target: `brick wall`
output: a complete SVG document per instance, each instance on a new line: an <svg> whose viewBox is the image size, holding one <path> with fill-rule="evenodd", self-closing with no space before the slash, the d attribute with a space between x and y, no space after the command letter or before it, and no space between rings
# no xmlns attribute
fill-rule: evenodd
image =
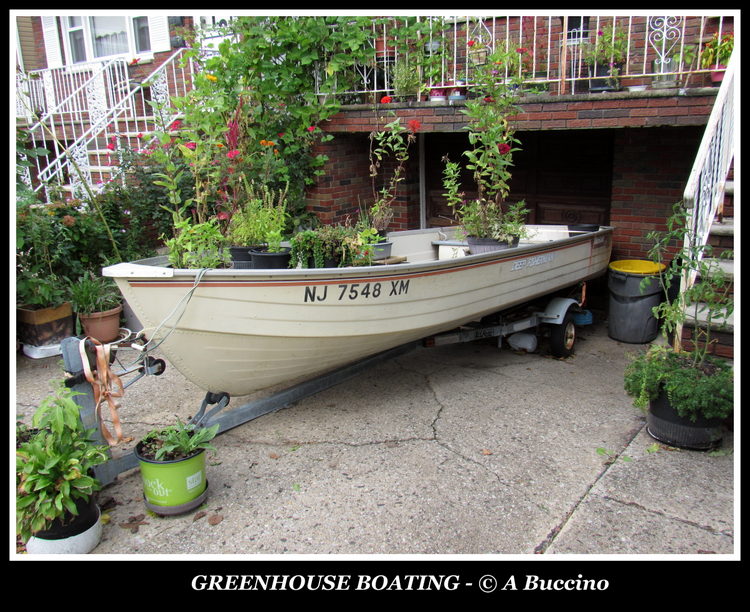
<svg viewBox="0 0 750 612"><path fill-rule="evenodd" d="M664 127L650 130L628 129L615 131L612 195L610 224L615 227L613 259L644 258L652 244L647 238L647 234L654 230L662 231L666 229L665 219L671 214L673 205L680 201L691 170L703 131L702 127L676 129Z"/></svg>
<svg viewBox="0 0 750 612"><path fill-rule="evenodd" d="M610 224L616 227L613 258L642 258L650 247L645 235L653 229L664 229L664 222L674 204L680 200L706 123L716 95L716 89L701 88L690 90L690 95L678 96L672 91L623 92L559 96L546 95L522 98L520 112L513 120L517 130L551 130L615 129L615 143ZM308 206L325 222L337 222L357 211L360 202L364 204L372 200L372 187L369 179L367 134L375 127L392 120L391 111L405 123L413 118L421 122L420 132L464 132L465 120L461 104L451 105L425 102L408 104L351 105L320 127L336 136L320 150L330 158L324 174L316 186L308 192ZM418 168L412 162L404 184L394 230L419 227ZM414 146L411 161L417 161L417 152Z"/></svg>

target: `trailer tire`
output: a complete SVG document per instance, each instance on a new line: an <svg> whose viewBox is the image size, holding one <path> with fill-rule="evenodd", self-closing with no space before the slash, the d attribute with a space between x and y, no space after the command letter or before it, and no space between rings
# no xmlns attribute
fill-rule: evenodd
<svg viewBox="0 0 750 612"><path fill-rule="evenodd" d="M574 348L576 337L576 330L572 312L568 310L565 315L561 324L555 324L551 325L549 340L551 353L556 357L570 357L574 352Z"/></svg>

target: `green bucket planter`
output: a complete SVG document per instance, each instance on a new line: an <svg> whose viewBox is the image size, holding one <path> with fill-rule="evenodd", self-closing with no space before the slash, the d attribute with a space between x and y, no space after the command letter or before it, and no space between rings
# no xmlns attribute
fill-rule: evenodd
<svg viewBox="0 0 750 612"><path fill-rule="evenodd" d="M208 493L205 464L206 460L205 449L187 458L168 461L155 461L141 456L141 442L135 447L135 455L139 462L143 483L145 504L150 511L162 515L175 515L188 512L204 503Z"/></svg>

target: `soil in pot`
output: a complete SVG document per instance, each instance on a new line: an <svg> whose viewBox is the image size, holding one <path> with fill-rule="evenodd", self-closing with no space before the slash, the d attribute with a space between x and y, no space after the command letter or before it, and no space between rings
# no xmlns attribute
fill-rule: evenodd
<svg viewBox="0 0 750 612"><path fill-rule="evenodd" d="M188 457L180 457L169 460L156 461L153 457L154 449L150 449L141 441L136 447L134 453L139 462L144 489L144 500L148 509L160 515L176 515L188 512L201 505L207 497L208 487L205 471L205 451L201 450Z"/></svg>

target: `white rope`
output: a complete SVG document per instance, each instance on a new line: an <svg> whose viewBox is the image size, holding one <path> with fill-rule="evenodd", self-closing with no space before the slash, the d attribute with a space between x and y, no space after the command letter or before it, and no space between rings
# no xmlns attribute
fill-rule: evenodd
<svg viewBox="0 0 750 612"><path fill-rule="evenodd" d="M168 315L154 328L148 328L154 330L153 334L143 345L131 344L131 347L141 351L141 355L133 363L147 360L149 351L156 350L175 330L185 312L192 297L203 277L209 269L205 268L199 270L196 274L193 286L187 292L175 305ZM168 330L164 336L157 340L157 336L162 328L167 326L169 320L173 318L177 313L177 318ZM147 330L143 329L136 334L135 341L143 337Z"/></svg>

